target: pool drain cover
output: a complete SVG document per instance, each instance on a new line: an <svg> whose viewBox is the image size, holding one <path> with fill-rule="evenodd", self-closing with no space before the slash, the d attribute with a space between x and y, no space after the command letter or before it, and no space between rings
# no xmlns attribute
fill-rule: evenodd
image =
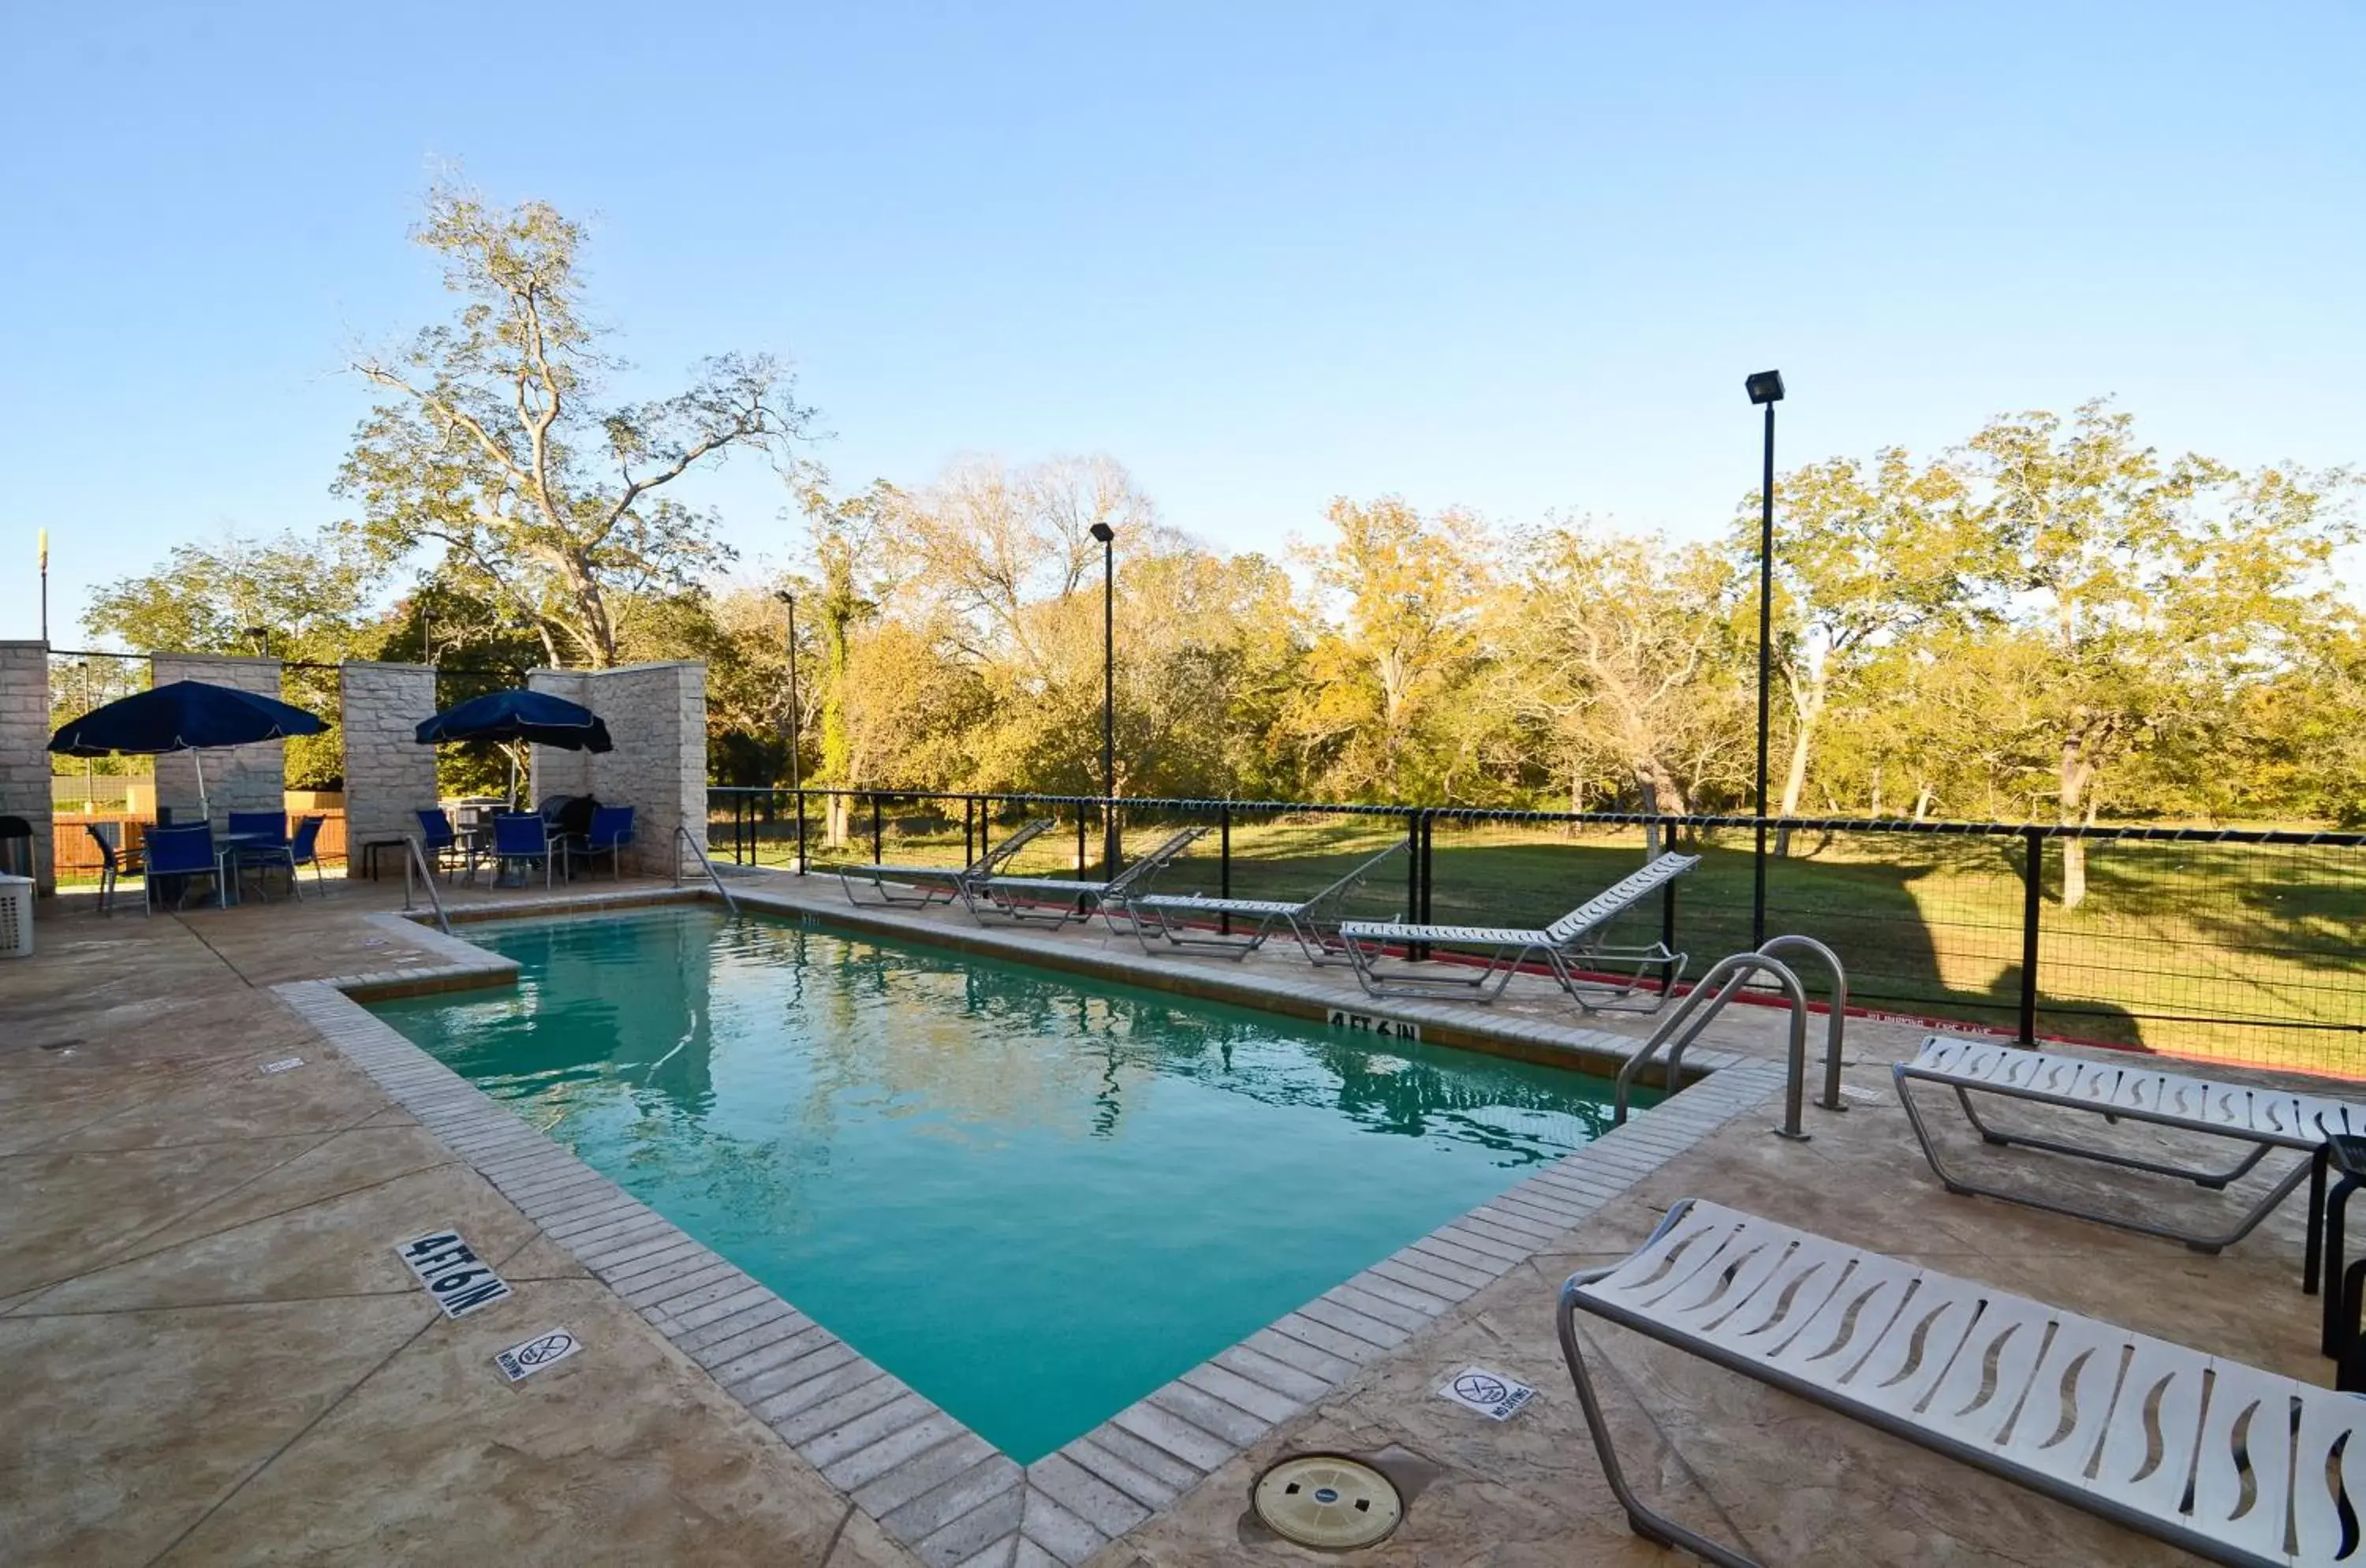
<svg viewBox="0 0 2366 1568"><path fill-rule="evenodd" d="M1338 1551L1369 1547L1386 1538L1403 1518L1403 1501L1393 1484L1378 1470L1353 1459L1335 1454L1305 1454L1283 1459L1266 1471L1254 1485L1253 1505L1259 1518L1283 1537L1303 1546Z"/></svg>

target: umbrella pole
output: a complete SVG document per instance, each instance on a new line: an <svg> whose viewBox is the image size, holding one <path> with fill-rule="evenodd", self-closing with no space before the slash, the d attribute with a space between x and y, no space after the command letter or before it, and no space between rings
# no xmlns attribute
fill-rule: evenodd
<svg viewBox="0 0 2366 1568"><path fill-rule="evenodd" d="M508 800L509 809L514 813L518 807L519 762L517 744L513 742L507 747L510 763Z"/></svg>
<svg viewBox="0 0 2366 1568"><path fill-rule="evenodd" d="M190 752L195 768L199 796L200 820L210 827L209 804L203 775L202 749L192 747Z"/></svg>

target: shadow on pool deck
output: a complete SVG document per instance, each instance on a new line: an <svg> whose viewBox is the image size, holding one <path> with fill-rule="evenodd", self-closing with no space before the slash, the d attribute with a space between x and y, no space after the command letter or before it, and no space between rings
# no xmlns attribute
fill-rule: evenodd
<svg viewBox="0 0 2366 1568"><path fill-rule="evenodd" d="M442 1562L456 1546L525 1562L892 1563L911 1561L876 1526L263 987L282 981L445 963L368 918L400 903L400 888L361 883L308 903L102 921L72 897L42 905L36 958L0 966L0 1532L13 1562ZM2302 1228L2296 1201L2229 1255L2210 1258L2116 1231L1943 1193L1920 1159L1883 1069L1918 1042L1920 1030L1867 1021L1853 1026L1848 1084L1873 1096L1842 1116L1810 1110L1808 1145L1768 1136L1775 1107L1745 1114L1282 1426L1094 1560L1113 1568L1320 1562L1244 1517L1250 1476L1278 1453L1321 1447L1417 1457L1431 1473L1395 1539L1343 1561L1385 1564L1672 1563L1680 1560L1629 1537L1599 1474L1553 1341L1552 1292L1568 1269L1625 1253L1679 1196L1708 1197L2315 1382L2330 1377L2315 1352L2315 1302L2296 1291ZM1630 1336L1604 1328L1612 1411L1630 1472L1673 1512L1777 1563L2180 1562L2181 1554ZM390 1250L394 1241L453 1224L517 1286L517 1298L457 1324L440 1319ZM1491 1423L1433 1396L1436 1384L1474 1361L1535 1383L1541 1397L1508 1423ZM558 1325L582 1337L588 1351L513 1389L492 1374L492 1351ZM1782 1021L1773 1010L1731 1009L1711 1042L1746 1056L1774 1054ZM1027 939L1070 954L1139 950L1092 931ZM828 912L836 887L772 876L762 886ZM1510 1013L1570 1023L1567 1009L1527 994ZM2155 1187L2127 1201L2183 1209L2202 1200ZM2138 1192L2051 1165L2055 1185ZM1256 976L1304 975L1279 953L1242 967ZM1957 1135L1965 1159L2027 1171ZM469 910L517 899L471 890L453 900ZM999 1568L1052 1561L1011 1543ZM961 932L965 917L939 912L925 920ZM1599 1021L1630 1040L1647 1024Z"/></svg>

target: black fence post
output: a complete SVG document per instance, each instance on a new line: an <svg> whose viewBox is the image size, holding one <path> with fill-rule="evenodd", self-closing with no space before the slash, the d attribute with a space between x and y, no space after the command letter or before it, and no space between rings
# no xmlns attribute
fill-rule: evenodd
<svg viewBox="0 0 2366 1568"><path fill-rule="evenodd" d="M1662 885L1662 898L1661 942L1663 949L1672 954L1675 952L1675 941L1677 923L1677 886L1674 878ZM1676 959L1671 957L1663 967L1662 994L1671 993L1679 975ZM1663 821L1658 828L1659 841L1667 844L1668 827Z"/></svg>
<svg viewBox="0 0 2366 1568"><path fill-rule="evenodd" d="M964 795L964 865L974 864L978 856L975 846L975 831L977 801L974 795Z"/></svg>
<svg viewBox="0 0 2366 1568"><path fill-rule="evenodd" d="M882 796L875 792L871 795L872 814L872 840L874 863L884 863L884 830Z"/></svg>
<svg viewBox="0 0 2366 1568"><path fill-rule="evenodd" d="M1418 922L1423 896L1423 866L1421 820L1422 815L1417 809L1406 813L1407 848L1407 890L1404 919L1409 923ZM1418 956L1417 949L1409 943L1405 952L1408 958Z"/></svg>
<svg viewBox="0 0 2366 1568"><path fill-rule="evenodd" d="M1087 811L1080 803L1076 808L1076 876L1079 881L1084 878L1087 868Z"/></svg>
<svg viewBox="0 0 2366 1568"><path fill-rule="evenodd" d="M1434 814L1425 811L1422 814L1420 852L1422 864L1421 889L1417 919L1420 923L1428 924L1433 920L1432 901L1434 887Z"/></svg>
<svg viewBox="0 0 2366 1568"><path fill-rule="evenodd" d="M1220 897L1228 899L1232 892L1232 871L1231 850L1232 815L1230 804L1220 806ZM1227 912L1220 915L1220 934L1230 935L1232 931L1231 915Z"/></svg>
<svg viewBox="0 0 2366 1568"><path fill-rule="evenodd" d="M802 875L806 874L807 857L806 815L805 809L806 798L804 791L800 789L792 792L795 814L796 874Z"/></svg>
<svg viewBox="0 0 2366 1568"><path fill-rule="evenodd" d="M2038 988L2039 936L2042 907L2044 829L2033 826L2023 829L2024 853L2022 931L2022 951L2020 985L2018 1044L2034 1046Z"/></svg>
<svg viewBox="0 0 2366 1568"><path fill-rule="evenodd" d="M1122 848L1122 816L1113 796L1105 803L1104 841L1107 863L1103 869L1103 880L1115 880L1123 863Z"/></svg>

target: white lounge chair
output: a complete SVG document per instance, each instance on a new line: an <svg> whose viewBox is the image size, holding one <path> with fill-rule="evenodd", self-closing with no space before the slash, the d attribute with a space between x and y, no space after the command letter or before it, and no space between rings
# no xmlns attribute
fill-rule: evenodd
<svg viewBox="0 0 2366 1568"><path fill-rule="evenodd" d="M1316 894L1301 901L1251 899L1192 895L1144 895L1128 899L1125 909L1146 953L1160 951L1152 941L1154 933L1172 947L1212 949L1240 959L1259 947L1279 924L1288 928L1311 963L1321 964L1348 962L1336 935L1338 908L1385 863L1407 851L1407 843L1401 840L1363 862ZM1227 932L1221 926L1227 918L1247 923L1247 931Z"/></svg>
<svg viewBox="0 0 2366 1568"><path fill-rule="evenodd" d="M1121 930L1114 917L1123 910L1127 899L1207 830L1206 827L1189 827L1177 831L1108 881L998 876L972 879L962 884L960 896L974 917L983 919L989 915L1018 920L1062 924L1071 919L1088 920L1098 908L1113 931Z"/></svg>
<svg viewBox="0 0 2366 1568"><path fill-rule="evenodd" d="M2306 1279L2314 1282L2320 1235L2315 1213L2322 1205L2323 1163L2315 1157L2328 1137L2366 1133L2366 1105L2322 1097L2159 1072L2142 1055L2099 1061L2026 1049L1997 1042L1932 1034L1912 1061L1893 1066L1893 1077L1915 1134L1934 1173L1952 1192L1980 1194L2181 1242L2198 1251L2215 1252L2242 1239L2293 1191L2303 1178L2315 1173ZM2279 1149L2300 1154L2300 1158L2227 1232L2203 1233L2125 1216L2052 1197L1982 1182L1947 1167L1935 1147L1910 1086L1922 1082L1951 1089L1971 1124L1989 1145L2034 1148L2223 1190ZM2121 1121L2145 1122L2248 1145L2248 1152L2224 1168L2193 1168L2146 1159L2111 1149L1998 1129L1982 1119L1970 1098L1975 1092Z"/></svg>
<svg viewBox="0 0 2366 1568"><path fill-rule="evenodd" d="M1466 993L1481 1002L1494 1000L1524 963L1540 959L1560 986L1588 1012L1608 1008L1639 992L1645 998L1634 1010L1655 1011L1673 991L1688 958L1658 942L1644 947L1609 947L1600 941L1606 926L1700 863L1698 855L1662 854L1542 930L1355 921L1339 926L1338 936L1364 989L1373 996L1421 997ZM1415 944L1490 950L1483 964L1437 964L1416 969L1381 967L1389 948ZM1633 965L1631 976L1613 987L1579 979L1573 966ZM1639 989L1644 973L1655 967L1663 971L1662 983L1655 992Z"/></svg>
<svg viewBox="0 0 2366 1568"><path fill-rule="evenodd" d="M1594 1315L2214 1562L2260 1568L2361 1562L2356 1520L2366 1508L2366 1400L2225 1359L1705 1201L1681 1201L1640 1249L1620 1263L1572 1274L1560 1292L1559 1331L1566 1360L1608 1483L1639 1535L1727 1568L1757 1568L1753 1560L1653 1512L1628 1486L1576 1339L1575 1314Z"/></svg>
<svg viewBox="0 0 2366 1568"><path fill-rule="evenodd" d="M1053 826L1052 818L1031 819L963 868L934 867L885 863L851 864L817 868L837 874L851 904L867 902L855 892L858 882L869 885L879 903L920 908L960 898L964 883L996 874L1025 847Z"/></svg>

